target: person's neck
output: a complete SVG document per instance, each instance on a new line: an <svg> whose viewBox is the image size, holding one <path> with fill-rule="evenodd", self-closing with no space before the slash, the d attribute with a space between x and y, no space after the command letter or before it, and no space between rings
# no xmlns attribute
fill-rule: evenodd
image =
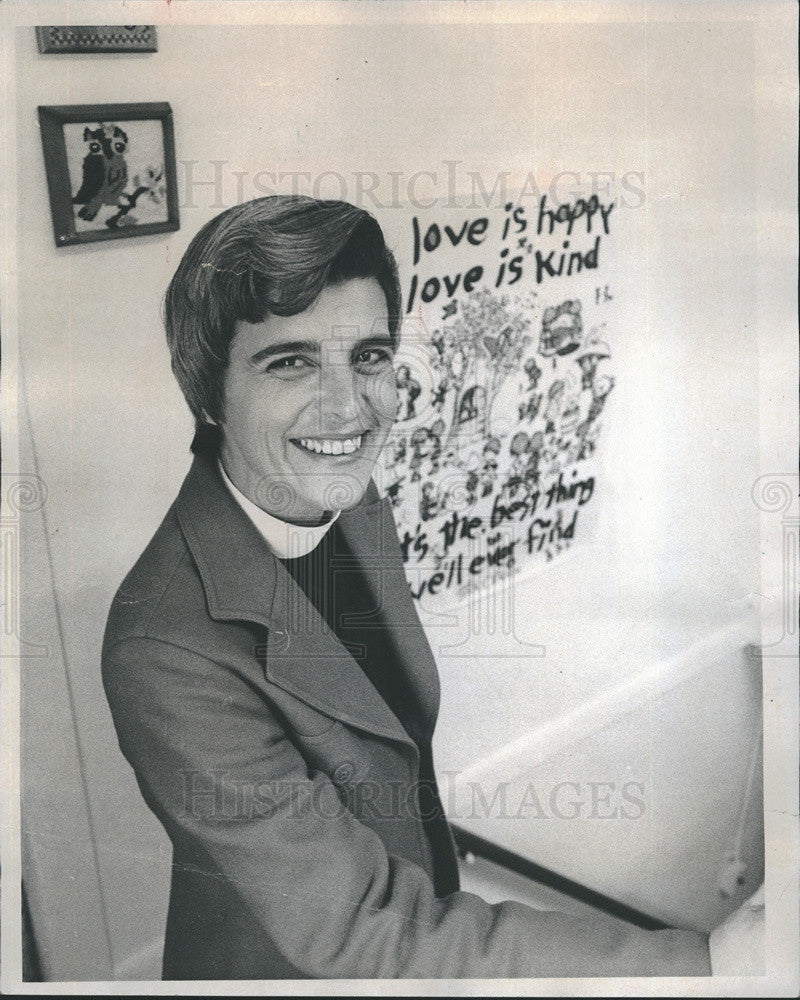
<svg viewBox="0 0 800 1000"><path fill-rule="evenodd" d="M331 527L338 516L338 511L331 512L325 511L322 518L318 518L313 521L298 521L281 518L259 506L238 488L229 477L221 460L217 459L218 469L228 489L270 547L281 558L294 558L307 554L318 545Z"/></svg>

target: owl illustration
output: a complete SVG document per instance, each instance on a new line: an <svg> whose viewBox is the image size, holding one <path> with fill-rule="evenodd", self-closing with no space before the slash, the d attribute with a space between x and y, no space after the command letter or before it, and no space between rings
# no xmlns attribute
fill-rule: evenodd
<svg viewBox="0 0 800 1000"><path fill-rule="evenodd" d="M101 123L97 129L91 129L87 126L84 130L84 141L88 146L88 151L84 159L82 169L82 182L79 190L73 198L73 203L82 205L77 214L86 221L93 221L102 205L116 205L127 183L128 178L127 165L124 155L128 145L128 136L118 125Z"/></svg>

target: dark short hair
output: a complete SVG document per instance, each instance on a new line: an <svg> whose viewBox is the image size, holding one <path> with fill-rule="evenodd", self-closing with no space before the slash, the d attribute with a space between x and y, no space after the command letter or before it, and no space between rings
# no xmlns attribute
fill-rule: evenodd
<svg viewBox="0 0 800 1000"><path fill-rule="evenodd" d="M356 278L376 278L386 297L390 335L397 345L401 314L401 294L396 262L385 242L381 227L371 214L346 202L316 199L300 195L263 197L229 208L207 223L191 241L167 289L164 306L164 322L175 375L199 428L209 419L216 421L223 417L222 384L229 357L229 348L238 322L260 323L270 315L291 316L310 308L325 286Z"/></svg>

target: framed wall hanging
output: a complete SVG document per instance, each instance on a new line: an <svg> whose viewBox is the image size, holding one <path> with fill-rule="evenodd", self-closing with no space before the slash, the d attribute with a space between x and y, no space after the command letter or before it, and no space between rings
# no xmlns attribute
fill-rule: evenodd
<svg viewBox="0 0 800 1000"><path fill-rule="evenodd" d="M38 108L55 241L60 246L173 231L179 229L179 220L172 111L168 102L61 106L42 106Z"/></svg>
<svg viewBox="0 0 800 1000"><path fill-rule="evenodd" d="M39 53L52 54L106 53L139 52L148 53L157 51L157 34L155 25L91 25L87 26L75 25L61 25L57 26L36 26L36 36Z"/></svg>

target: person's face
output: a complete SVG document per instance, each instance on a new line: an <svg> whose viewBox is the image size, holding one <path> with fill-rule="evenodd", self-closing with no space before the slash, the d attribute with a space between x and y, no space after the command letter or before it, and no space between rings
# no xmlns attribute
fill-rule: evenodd
<svg viewBox="0 0 800 1000"><path fill-rule="evenodd" d="M281 519L298 522L318 522L326 511L352 507L362 498L397 409L393 351L388 324L386 299L377 279L356 279L325 287L310 309L288 318L272 315L259 324L238 322L229 352L229 364L224 377L221 461L233 484L258 506Z"/></svg>

